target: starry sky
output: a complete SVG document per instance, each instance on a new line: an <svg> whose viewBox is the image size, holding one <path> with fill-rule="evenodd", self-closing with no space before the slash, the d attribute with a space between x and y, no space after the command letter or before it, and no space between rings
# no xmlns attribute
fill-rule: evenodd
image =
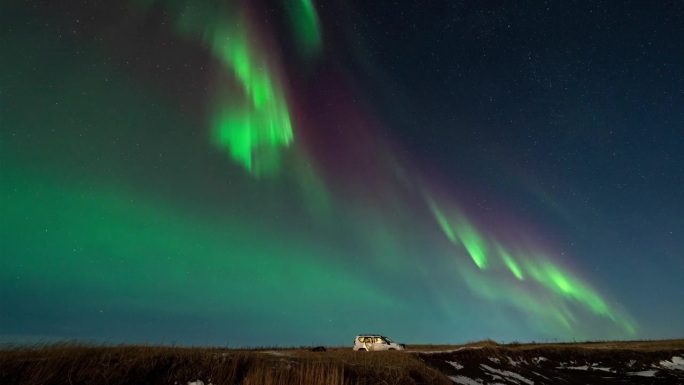
<svg viewBox="0 0 684 385"><path fill-rule="evenodd" d="M8 0L0 6L0 342L79 341L235 346L347 345L356 333L381 333L405 343L459 343L487 338L502 342L682 338L684 283L684 13L682 1L459 1L225 0L31 1Z"/></svg>

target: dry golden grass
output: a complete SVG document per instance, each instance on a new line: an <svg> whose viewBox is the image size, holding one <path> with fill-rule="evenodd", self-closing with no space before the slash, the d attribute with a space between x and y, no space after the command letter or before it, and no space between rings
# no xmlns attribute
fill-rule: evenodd
<svg viewBox="0 0 684 385"><path fill-rule="evenodd" d="M144 384L184 385L191 381L202 380L205 384L280 385L298 384L303 385L360 385L383 384L388 385L451 384L450 380L439 370L439 357L423 353L456 351L460 360L476 362L494 357L514 357L530 359L535 356L591 362L622 361L642 356L650 361L671 357L673 351L684 353L684 340L615 342L605 341L576 343L528 344L498 344L490 339L461 345L409 345L407 351L371 352L355 352L349 347L330 348L323 352L312 352L305 348L235 349L144 346L101 346L66 344L26 347L7 347L0 350L0 384L54 385L61 384L91 384L114 385L137 383Z"/></svg>
<svg viewBox="0 0 684 385"><path fill-rule="evenodd" d="M310 385L359 385L382 384L410 385L427 383L432 384L451 384L444 375L425 365L414 356L397 352L358 353L348 349L336 349L325 352L312 352L297 349L243 350L140 346L96 346L61 344L47 346L4 349L0 351L0 384L27 384L31 385L84 384L120 385L133 383L148 384L186 384L192 381L201 380L206 384L287 385L291 384Z"/></svg>
<svg viewBox="0 0 684 385"><path fill-rule="evenodd" d="M464 348L482 347L497 348L504 348L516 350L528 350L540 348L549 349L572 349L576 348L589 349L608 349L650 351L684 349L684 339L660 340L622 341L592 341L578 342L546 343L523 343L515 342L507 344L500 344L492 340L487 340L471 342L459 345L408 345L407 350L420 352L441 351L446 351Z"/></svg>
<svg viewBox="0 0 684 385"><path fill-rule="evenodd" d="M527 343L525 344L515 343L500 346L517 351L533 350L540 349L563 352L573 350L609 350L618 352L621 351L635 351L646 352L667 351L680 350L684 349L684 339L675 339L671 340L645 341L594 341L582 342L560 343Z"/></svg>

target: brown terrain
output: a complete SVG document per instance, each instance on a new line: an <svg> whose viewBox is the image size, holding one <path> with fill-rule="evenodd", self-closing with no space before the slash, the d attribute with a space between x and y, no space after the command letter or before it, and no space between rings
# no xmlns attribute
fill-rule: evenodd
<svg viewBox="0 0 684 385"><path fill-rule="evenodd" d="M349 347L328 348L324 351L313 351L309 348L274 348L252 349L198 348L144 346L99 346L68 344L22 347L5 347L0 350L0 384L102 384L117 385L130 384L199 385L298 384L303 385L324 384L329 385L395 384L399 385L428 384L513 384L517 385L548 384L684 384L684 340L660 341L596 342L540 344L532 343L498 344L490 340L462 345L409 345L405 351L377 352L355 352Z"/></svg>

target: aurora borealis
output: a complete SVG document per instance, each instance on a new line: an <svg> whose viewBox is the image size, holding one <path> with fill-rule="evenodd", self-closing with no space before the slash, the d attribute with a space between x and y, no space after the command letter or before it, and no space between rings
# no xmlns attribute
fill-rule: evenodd
<svg viewBox="0 0 684 385"><path fill-rule="evenodd" d="M433 4L291 0L228 1L132 0L107 4L8 1L1 4L0 109L0 339L4 342L69 340L256 346L273 345L346 345L357 333L378 332L407 343L455 343L490 338L498 341L681 338L684 259L684 43L671 37L684 33L682 4L626 2L622 8L602 2L523 5L440 2Z"/></svg>

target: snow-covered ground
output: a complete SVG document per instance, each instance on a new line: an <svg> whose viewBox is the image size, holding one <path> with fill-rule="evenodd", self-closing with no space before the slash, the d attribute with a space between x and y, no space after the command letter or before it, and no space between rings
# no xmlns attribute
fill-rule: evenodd
<svg viewBox="0 0 684 385"><path fill-rule="evenodd" d="M654 377L657 372L657 370L645 370L647 371L632 372L628 372L629 375L647 377Z"/></svg>
<svg viewBox="0 0 684 385"><path fill-rule="evenodd" d="M594 354L577 353L572 357L564 357L556 352L556 356L550 355L544 356L521 352L495 350L491 356L482 352L452 350L450 351L423 353L419 354L424 361L445 373L455 384L466 385L535 385L569 383L592 383L599 382L603 384L684 384L684 355L675 355L668 359L663 359L663 354L656 352L640 352L636 354L621 352L622 362L609 352Z"/></svg>
<svg viewBox="0 0 684 385"><path fill-rule="evenodd" d="M660 363L661 367L672 370L675 370L684 371L684 358L682 357L675 357L677 356L673 357L671 361L661 361Z"/></svg>
<svg viewBox="0 0 684 385"><path fill-rule="evenodd" d="M526 378L517 373L505 370L496 369L486 365L482 364L480 366L490 372L495 373L500 376L493 375L492 377L496 380L499 379L503 379L509 377L531 385L533 385L534 381Z"/></svg>
<svg viewBox="0 0 684 385"><path fill-rule="evenodd" d="M482 383L465 376L449 376L449 378L453 381L458 384L467 385L483 385Z"/></svg>

